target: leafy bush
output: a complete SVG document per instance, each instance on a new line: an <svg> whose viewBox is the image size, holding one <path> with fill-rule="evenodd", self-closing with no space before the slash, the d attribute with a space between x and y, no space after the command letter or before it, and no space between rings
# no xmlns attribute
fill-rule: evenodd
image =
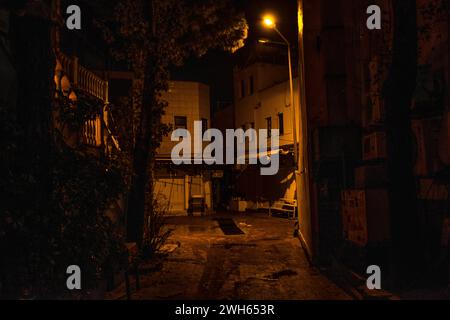
<svg viewBox="0 0 450 320"><path fill-rule="evenodd" d="M160 197L152 197L152 203L147 205L144 226L144 233L142 251L142 255L144 259L149 259L155 255L166 242L171 235L172 231L166 227L166 220L168 209L167 201L164 201L164 199L161 195Z"/></svg>
<svg viewBox="0 0 450 320"><path fill-rule="evenodd" d="M119 156L96 155L88 152L81 145L74 149L66 145L56 130L53 135L54 139L48 159L49 175L44 176L28 163L33 163L31 146L23 144L23 129L15 125L15 119L2 112L1 122L8 125L3 126L1 145L7 152L0 157L0 168L2 177L0 185L2 194L6 199L0 203L0 248L2 256L0 260L0 295L15 298L21 295L23 289L32 290L34 295L40 298L66 297L66 268L71 265L79 265L82 272L82 285L83 291L96 288L99 280L107 274L124 267L126 260L126 253L123 236L107 216L107 211L120 195L127 191ZM74 117L65 117L65 121L75 128L84 120L83 115L73 112ZM68 100L59 99L56 106L60 111L68 107L76 109L78 105L69 105ZM98 110L99 105L91 104L92 108ZM48 201L40 201L43 194ZM46 186L49 190L42 190L42 186Z"/></svg>

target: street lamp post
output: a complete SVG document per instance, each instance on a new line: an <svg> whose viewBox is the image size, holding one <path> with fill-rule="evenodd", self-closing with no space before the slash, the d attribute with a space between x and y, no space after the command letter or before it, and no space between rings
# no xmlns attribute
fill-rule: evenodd
<svg viewBox="0 0 450 320"><path fill-rule="evenodd" d="M279 36L283 39L285 45L287 45L288 53L289 73L290 95L290 103L292 110L293 141L294 145L294 158L295 162L294 177L294 182L298 190L299 186L297 179L299 164L299 147L297 133L296 110L294 100L293 72L292 66L292 62L291 45L289 41L278 29L275 22L274 18L270 16L264 16L263 21L265 26L272 29L276 31ZM299 193L297 189L297 225L299 225L300 207L300 202Z"/></svg>
<svg viewBox="0 0 450 320"><path fill-rule="evenodd" d="M296 113L294 101L294 93L292 63L291 45L287 38L279 31L273 18L269 16L265 16L263 20L265 26L274 30L275 30L282 39L287 46L288 50L289 75L290 91L290 104L292 109L293 125L293 132L294 152L294 156L296 167L297 171L298 159L299 159L298 154L298 141L297 136L296 117ZM263 41L259 41L263 43Z"/></svg>

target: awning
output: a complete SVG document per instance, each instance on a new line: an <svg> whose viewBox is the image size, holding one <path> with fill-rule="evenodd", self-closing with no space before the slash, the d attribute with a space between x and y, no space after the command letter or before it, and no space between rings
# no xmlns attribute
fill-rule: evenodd
<svg viewBox="0 0 450 320"><path fill-rule="evenodd" d="M238 162L245 158L246 163L250 161L251 160L257 160L262 159L269 158L274 155L287 155L291 152L281 149L276 149L278 150L273 150L255 153L248 153L243 157L238 157Z"/></svg>

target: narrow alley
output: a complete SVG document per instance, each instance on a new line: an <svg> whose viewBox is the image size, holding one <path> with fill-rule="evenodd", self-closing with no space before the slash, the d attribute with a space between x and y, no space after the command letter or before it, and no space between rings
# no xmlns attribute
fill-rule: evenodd
<svg viewBox="0 0 450 320"><path fill-rule="evenodd" d="M141 289L136 292L134 288L134 276L131 285L133 289L132 299L137 300L159 299L164 300L277 300L333 300L350 299L350 297L316 269L310 266L298 239L293 236L294 221L272 217L259 213L243 215L228 215L200 217L174 217L168 219L168 227L174 230L165 248L169 253L159 266L144 267L140 278ZM123 284L109 295L109 299L126 299L125 285ZM225 233L242 233L235 235L225 235ZM229 224L233 220L237 228Z"/></svg>

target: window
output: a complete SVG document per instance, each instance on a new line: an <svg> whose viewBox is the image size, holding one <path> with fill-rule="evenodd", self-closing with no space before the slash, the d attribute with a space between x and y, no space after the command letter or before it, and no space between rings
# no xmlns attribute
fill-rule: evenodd
<svg viewBox="0 0 450 320"><path fill-rule="evenodd" d="M252 75L250 78L250 95L253 95L254 93L254 78Z"/></svg>
<svg viewBox="0 0 450 320"><path fill-rule="evenodd" d="M241 83L241 98L244 98L246 93L246 89L245 80L242 80Z"/></svg>
<svg viewBox="0 0 450 320"><path fill-rule="evenodd" d="M278 122L279 126L278 126L280 133L280 135L284 135L284 118L283 113L279 113L278 116Z"/></svg>
<svg viewBox="0 0 450 320"><path fill-rule="evenodd" d="M273 118L270 117L266 118L267 129L268 131L268 135L269 139L271 137L272 123L272 119Z"/></svg>
<svg viewBox="0 0 450 320"><path fill-rule="evenodd" d="M202 119L202 134L204 135L205 133L208 129L208 120L206 119Z"/></svg>
<svg viewBox="0 0 450 320"><path fill-rule="evenodd" d="M187 129L187 117L181 116L175 116L175 129Z"/></svg>

